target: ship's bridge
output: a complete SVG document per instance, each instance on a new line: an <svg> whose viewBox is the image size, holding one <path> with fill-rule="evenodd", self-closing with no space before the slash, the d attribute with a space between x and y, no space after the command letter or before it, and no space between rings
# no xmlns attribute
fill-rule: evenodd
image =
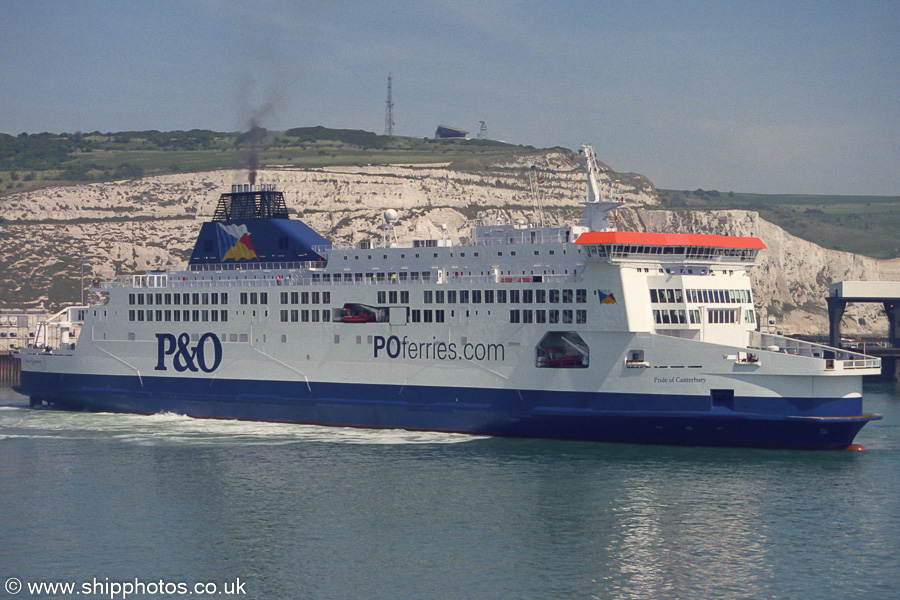
<svg viewBox="0 0 900 600"><path fill-rule="evenodd" d="M583 233L575 242L585 248L586 260L615 262L626 261L648 261L716 263L734 263L751 265L755 263L759 251L767 247L759 238L685 233L658 233L607 231Z"/></svg>

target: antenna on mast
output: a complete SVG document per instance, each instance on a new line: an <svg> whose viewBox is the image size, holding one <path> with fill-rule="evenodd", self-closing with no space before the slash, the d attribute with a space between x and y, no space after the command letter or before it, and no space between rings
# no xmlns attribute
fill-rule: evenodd
<svg viewBox="0 0 900 600"><path fill-rule="evenodd" d="M598 179L598 174L600 170L596 162L596 158L592 147L588 145L583 145L578 152L585 155L587 163L588 185L588 202L593 203L600 202L602 198L600 186Z"/></svg>
<svg viewBox="0 0 900 600"><path fill-rule="evenodd" d="M610 211L621 206L619 202L613 201L611 196L609 201L603 201L600 184L598 179L600 170L592 147L583 144L579 152L585 154L588 179L588 192L583 215L580 223L587 227L589 231L615 231L614 223L618 218L614 215L609 214ZM612 182L608 186L612 195Z"/></svg>
<svg viewBox="0 0 900 600"><path fill-rule="evenodd" d="M392 74L389 73L387 84L387 93L384 134L387 136L394 136L394 130L393 107L392 96Z"/></svg>
<svg viewBox="0 0 900 600"><path fill-rule="evenodd" d="M540 184L543 183L543 179L537 172L536 166L532 165L528 178L535 210L537 214L538 218L539 227L545 227L545 221L544 212L541 200L540 191Z"/></svg>

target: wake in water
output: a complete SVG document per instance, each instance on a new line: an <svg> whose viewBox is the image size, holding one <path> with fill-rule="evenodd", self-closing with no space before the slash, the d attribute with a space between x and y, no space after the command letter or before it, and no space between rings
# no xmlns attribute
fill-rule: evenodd
<svg viewBox="0 0 900 600"><path fill-rule="evenodd" d="M172 444L213 445L233 444L240 445L279 445L314 442L371 445L450 444L486 439L483 437L449 433L381 430L228 420L197 419L178 414L164 413L147 416L128 414L71 412L48 408L30 409L23 403L11 404L8 399L0 407L0 439L19 437L68 439L113 439L126 443L150 446Z"/></svg>

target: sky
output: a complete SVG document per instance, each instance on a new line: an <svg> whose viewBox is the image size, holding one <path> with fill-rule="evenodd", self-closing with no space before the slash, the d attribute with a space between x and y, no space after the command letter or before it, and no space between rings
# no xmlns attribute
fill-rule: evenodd
<svg viewBox="0 0 900 600"><path fill-rule="evenodd" d="M384 133L387 79L391 73L396 135L431 137L439 123L462 128L475 136L485 120L488 138L539 147L593 145L599 159L615 170L645 174L659 188L768 193L900 195L900 0L886 1L579 1L453 0L381 1L179 0L131 1L0 0L0 133L201 129L245 131L253 118L270 131L319 125Z"/></svg>

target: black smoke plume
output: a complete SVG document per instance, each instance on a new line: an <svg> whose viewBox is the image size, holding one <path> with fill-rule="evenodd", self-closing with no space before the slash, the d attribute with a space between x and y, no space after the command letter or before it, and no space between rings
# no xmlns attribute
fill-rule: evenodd
<svg viewBox="0 0 900 600"><path fill-rule="evenodd" d="M249 150L247 159L248 177L250 185L255 185L259 166L259 157L266 131L265 128L260 127L256 118L251 120L251 126L249 131L246 135L246 141Z"/></svg>

